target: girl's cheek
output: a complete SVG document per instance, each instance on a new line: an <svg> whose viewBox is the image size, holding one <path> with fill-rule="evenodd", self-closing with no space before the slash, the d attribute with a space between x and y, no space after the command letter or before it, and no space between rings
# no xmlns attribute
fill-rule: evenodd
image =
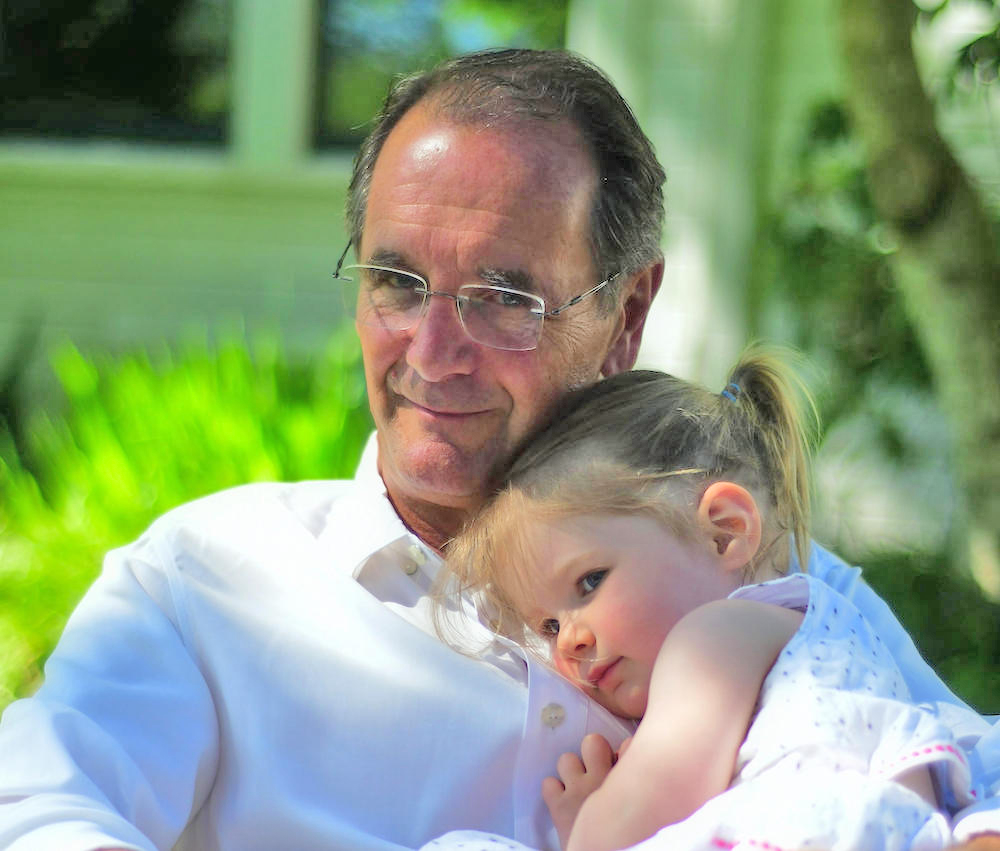
<svg viewBox="0 0 1000 851"><path fill-rule="evenodd" d="M575 662L566 658L554 645L552 652L554 664L558 673L565 678L575 683L578 681Z"/></svg>

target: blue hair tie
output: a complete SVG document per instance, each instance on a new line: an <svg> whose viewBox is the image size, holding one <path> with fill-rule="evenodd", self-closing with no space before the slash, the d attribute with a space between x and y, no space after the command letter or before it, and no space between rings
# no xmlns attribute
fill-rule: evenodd
<svg viewBox="0 0 1000 851"><path fill-rule="evenodd" d="M737 396L742 392L740 386L734 382L729 382L720 395L734 403L737 401ZM730 392L730 388L732 388L732 392Z"/></svg>

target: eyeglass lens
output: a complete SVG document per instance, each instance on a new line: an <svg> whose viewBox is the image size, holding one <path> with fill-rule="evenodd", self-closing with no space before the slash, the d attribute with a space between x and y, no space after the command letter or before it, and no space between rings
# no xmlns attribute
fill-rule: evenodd
<svg viewBox="0 0 1000 851"><path fill-rule="evenodd" d="M440 296L453 299L456 303L460 320L466 332L473 340L491 347L507 350L526 351L536 347L541 333L544 305L540 299L503 288L484 285L463 285L457 295L429 292L424 280L404 271L381 267L353 265L344 268L345 276L353 279L353 284L344 282L345 309L362 324L392 331L404 331L419 322L429 297Z"/></svg>

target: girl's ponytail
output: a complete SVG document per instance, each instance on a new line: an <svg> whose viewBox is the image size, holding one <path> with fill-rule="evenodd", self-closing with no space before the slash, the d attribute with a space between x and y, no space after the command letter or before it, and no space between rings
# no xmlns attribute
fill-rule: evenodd
<svg viewBox="0 0 1000 851"><path fill-rule="evenodd" d="M805 570L808 563L810 507L810 473L809 466L811 435L818 422L815 404L801 379L789 364L791 354L755 345L745 351L729 376L727 385L720 395L720 404L732 406L728 417L731 445L726 453L738 458L740 445L752 450L764 481L768 483L778 516L794 535L800 566Z"/></svg>

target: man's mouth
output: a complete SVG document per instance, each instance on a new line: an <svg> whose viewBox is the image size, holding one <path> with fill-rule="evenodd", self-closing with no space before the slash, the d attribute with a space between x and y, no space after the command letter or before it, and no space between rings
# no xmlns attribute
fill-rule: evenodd
<svg viewBox="0 0 1000 851"><path fill-rule="evenodd" d="M440 405L430 406L419 403L405 397L401 397L406 404L418 412L435 418L450 419L459 419L479 415L488 411L481 409L464 409L460 406Z"/></svg>

